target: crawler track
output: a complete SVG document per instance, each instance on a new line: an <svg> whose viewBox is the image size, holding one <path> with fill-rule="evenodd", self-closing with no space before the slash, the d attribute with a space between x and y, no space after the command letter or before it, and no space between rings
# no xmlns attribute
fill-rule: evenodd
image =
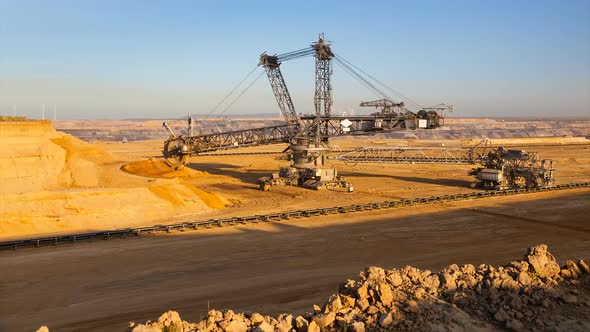
<svg viewBox="0 0 590 332"><path fill-rule="evenodd" d="M229 226L252 223L279 221L298 218L335 214L339 214L395 208L407 206L421 205L445 202L522 194L590 187L590 181L584 182L569 183L548 187L529 189L514 189L494 191L477 191L468 193L437 196L392 201L358 204L303 210L296 210L248 216L242 216L184 222L180 223L134 228L117 229L97 232L81 233L65 235L0 242L0 250L13 250L30 247L35 247L82 242L91 242L95 240L109 240L115 238L124 238L131 235L138 236L158 232L165 232L195 230L206 228Z"/></svg>

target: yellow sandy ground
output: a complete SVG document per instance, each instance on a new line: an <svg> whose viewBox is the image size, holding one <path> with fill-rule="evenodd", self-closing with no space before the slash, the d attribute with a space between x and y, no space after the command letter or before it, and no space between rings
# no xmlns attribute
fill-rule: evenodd
<svg viewBox="0 0 590 332"><path fill-rule="evenodd" d="M49 121L29 121L25 122L0 122L0 214L0 240L40 235L127 227L160 221L179 214L197 214L224 208L227 202L218 195L198 188L182 179L207 176L207 173L188 169L175 171L159 160L142 160L125 165L110 153L98 146L84 142L72 136L56 131Z"/></svg>

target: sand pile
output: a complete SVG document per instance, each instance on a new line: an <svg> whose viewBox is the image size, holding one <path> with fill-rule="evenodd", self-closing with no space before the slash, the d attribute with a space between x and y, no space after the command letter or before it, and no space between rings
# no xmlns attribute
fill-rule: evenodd
<svg viewBox="0 0 590 332"><path fill-rule="evenodd" d="M181 178L200 176L200 172L188 169L177 171L169 169L162 161L150 160L127 164L122 167L125 171L151 178L135 177L119 170L121 162L117 162L113 156L99 147L55 130L49 121L21 121L17 122L0 122L0 214L0 240L52 234L79 232L147 225L162 222L178 214L196 214L224 208L227 202L216 194L203 191L186 182Z"/></svg>
<svg viewBox="0 0 590 332"><path fill-rule="evenodd" d="M313 311L300 316L285 314L273 317L255 313L236 313L230 310L223 311L211 310L206 318L196 323L190 323L182 320L177 312L171 311L164 314L156 321L137 325L130 323L129 331L137 332L184 331L270 332L275 331L374 331L383 330L448 331L531 330L590 331L590 268L583 260L566 262L565 266L560 267L545 245L530 247L522 260L496 267L485 264L476 267L470 264L460 266L453 264L436 273L407 266L400 269L385 270L378 267L370 267L360 273L359 280L349 280L340 286L339 292L335 294L321 307L314 305Z"/></svg>
<svg viewBox="0 0 590 332"><path fill-rule="evenodd" d="M162 160L150 158L151 159L131 162L122 166L121 169L127 173L146 177L159 178L192 178L207 175L207 172L202 172L186 167L180 170L172 168Z"/></svg>
<svg viewBox="0 0 590 332"><path fill-rule="evenodd" d="M21 122L0 122L0 184L0 193L15 193L76 187L90 187L99 185L100 171L98 167L102 164L112 162L112 156L103 150L93 146L69 135L56 131L51 125L50 121L23 121Z"/></svg>

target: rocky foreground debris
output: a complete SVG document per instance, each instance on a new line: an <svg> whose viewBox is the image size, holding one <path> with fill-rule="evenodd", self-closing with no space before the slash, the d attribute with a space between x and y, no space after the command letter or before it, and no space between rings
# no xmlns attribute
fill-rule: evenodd
<svg viewBox="0 0 590 332"><path fill-rule="evenodd" d="M347 331L353 332L395 330L438 331L479 331L502 330L524 331L533 330L564 331L590 331L590 267L583 260L569 261L561 268L545 245L530 247L522 260L496 267L489 265L451 265L437 273L408 266L400 269L387 270L377 267L370 267L360 273L360 280L348 280L339 287L339 292L331 296L323 306L313 305L313 311L300 316L282 314L275 317L256 313L236 313L231 310L219 311L211 309L205 319L195 323L184 322L176 311L166 312L155 321L142 324L129 323L128 332L163 332L224 331L228 332Z"/></svg>

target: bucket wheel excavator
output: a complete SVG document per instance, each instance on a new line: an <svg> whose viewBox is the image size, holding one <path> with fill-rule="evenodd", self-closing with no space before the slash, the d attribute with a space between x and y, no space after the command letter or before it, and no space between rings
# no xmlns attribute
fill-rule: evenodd
<svg viewBox="0 0 590 332"><path fill-rule="evenodd" d="M281 143L289 143L288 148L284 151L292 163L269 176L260 178L258 184L261 190L269 191L272 186L282 185L297 186L311 189L334 188L344 188L350 192L354 189L349 182L337 173L336 169L327 165L328 138L346 135L369 135L379 132L422 128L433 129L443 125L444 113L439 110L450 109L446 105L437 109L424 109L420 107L418 112L409 111L402 103L394 103L389 96L367 77L366 73L333 52L330 43L325 40L323 34L316 41L306 48L278 55L261 54L259 64L264 70L269 81L285 124L281 125L201 135L177 136L167 124L163 124L170 134L163 147L163 155L170 166L176 168L184 167L190 156L213 151L251 146ZM332 72L332 59L363 84L386 98L367 106L384 106L381 111L370 115L348 116L336 116L332 114L333 103L331 78ZM313 55L315 59L315 87L314 102L315 114L298 115L281 71L281 63Z"/></svg>

